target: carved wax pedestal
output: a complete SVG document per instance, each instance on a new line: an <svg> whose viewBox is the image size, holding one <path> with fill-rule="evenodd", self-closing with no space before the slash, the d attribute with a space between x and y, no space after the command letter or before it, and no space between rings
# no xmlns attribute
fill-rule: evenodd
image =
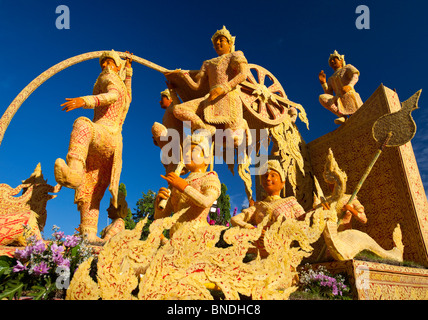
<svg viewBox="0 0 428 320"><path fill-rule="evenodd" d="M324 266L327 270L333 274L341 273L347 275L351 289L353 299L358 300L428 300L428 269L399 266L359 260L348 260L344 261L338 261L315 264L311 266L315 269L318 265Z"/></svg>

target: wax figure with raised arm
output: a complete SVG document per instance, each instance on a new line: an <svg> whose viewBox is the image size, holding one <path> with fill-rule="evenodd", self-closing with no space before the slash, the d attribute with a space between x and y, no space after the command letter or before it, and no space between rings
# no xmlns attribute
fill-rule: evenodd
<svg viewBox="0 0 428 320"><path fill-rule="evenodd" d="M102 70L94 86L92 95L69 99L61 105L66 112L79 108L94 109L94 116L92 121L85 117L79 117L73 124L66 161L60 158L56 160L54 170L56 181L61 185L75 190L75 202L80 212L81 218L79 229L81 234L87 237L89 242L95 244L102 244L104 241L96 236L100 203L108 186L112 196L112 205L117 208L119 182L122 165L122 129L132 98L131 86L132 70L131 66L132 60L131 56L125 60L121 59L116 51L105 51L100 58L100 65Z"/></svg>
<svg viewBox="0 0 428 320"><path fill-rule="evenodd" d="M345 63L344 55L340 55L336 50L330 56L328 62L331 67L334 71L333 75L327 81L326 76L323 70L319 73L318 77L324 91L324 94L320 95L319 98L321 105L339 117L335 121L336 124L341 124L345 122L349 116L356 112L360 108L363 103L359 94L355 91L354 87L358 81L360 72L353 66Z"/></svg>

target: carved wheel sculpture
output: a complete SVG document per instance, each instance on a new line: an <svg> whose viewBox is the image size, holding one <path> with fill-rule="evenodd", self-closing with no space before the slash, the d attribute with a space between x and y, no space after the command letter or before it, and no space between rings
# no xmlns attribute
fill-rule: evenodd
<svg viewBox="0 0 428 320"><path fill-rule="evenodd" d="M263 123L270 126L274 126L284 121L284 120L288 113L288 108L295 103L293 103L287 99L287 96L282 86L272 73L260 66L253 64L248 64L250 71L246 81L241 84L241 99L246 109L250 114Z"/></svg>

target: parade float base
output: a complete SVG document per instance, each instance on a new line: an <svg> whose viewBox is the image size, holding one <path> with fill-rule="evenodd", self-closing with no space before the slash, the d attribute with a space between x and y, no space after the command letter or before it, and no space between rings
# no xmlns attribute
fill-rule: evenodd
<svg viewBox="0 0 428 320"><path fill-rule="evenodd" d="M353 299L358 300L428 300L428 269L424 268L401 266L353 259L352 260L327 262L311 265L315 269L320 265L324 267L333 274L341 274L346 275L350 285Z"/></svg>
<svg viewBox="0 0 428 320"><path fill-rule="evenodd" d="M383 263L358 260L352 260L327 262L315 264L311 264L314 269L321 265L333 274L345 274L351 289L353 300L428 300L428 269L424 268L411 267L392 265ZM24 249L19 247L10 247L2 246L0 249L0 255L5 255L12 256L16 249Z"/></svg>

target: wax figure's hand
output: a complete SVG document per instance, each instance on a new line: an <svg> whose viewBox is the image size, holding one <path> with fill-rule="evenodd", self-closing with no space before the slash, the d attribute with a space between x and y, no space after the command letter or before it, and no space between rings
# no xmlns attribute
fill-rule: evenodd
<svg viewBox="0 0 428 320"><path fill-rule="evenodd" d="M343 86L342 89L344 93L346 93L352 90L352 87L350 86Z"/></svg>
<svg viewBox="0 0 428 320"><path fill-rule="evenodd" d="M319 78L320 83L322 84L326 83L326 76L323 70L322 69L318 76Z"/></svg>
<svg viewBox="0 0 428 320"><path fill-rule="evenodd" d="M85 103L83 99L79 97L80 98L66 98L67 102L66 102L60 105L64 108L61 110L68 112L75 109L80 108L85 106Z"/></svg>
<svg viewBox="0 0 428 320"><path fill-rule="evenodd" d="M170 196L170 190L164 187L161 187L156 197L156 204L160 204L158 203L162 200L168 200Z"/></svg>
<svg viewBox="0 0 428 320"><path fill-rule="evenodd" d="M182 71L184 70L178 69L175 70L166 72L164 72L164 75L179 74L180 76L184 76L185 73Z"/></svg>
<svg viewBox="0 0 428 320"><path fill-rule="evenodd" d="M210 92L209 100L211 101L216 99L218 97L224 94L225 92L223 88L221 87L217 87L213 89Z"/></svg>
<svg viewBox="0 0 428 320"><path fill-rule="evenodd" d="M132 57L133 53L131 53L128 51L125 52L131 56L127 58L126 57L126 62L125 67L130 68L132 65L132 61L133 61Z"/></svg>
<svg viewBox="0 0 428 320"><path fill-rule="evenodd" d="M181 178L173 172L170 172L166 177L162 175L160 176L164 179L173 187L174 187L180 191L183 192L185 188L186 188L188 184L187 183L184 179Z"/></svg>

